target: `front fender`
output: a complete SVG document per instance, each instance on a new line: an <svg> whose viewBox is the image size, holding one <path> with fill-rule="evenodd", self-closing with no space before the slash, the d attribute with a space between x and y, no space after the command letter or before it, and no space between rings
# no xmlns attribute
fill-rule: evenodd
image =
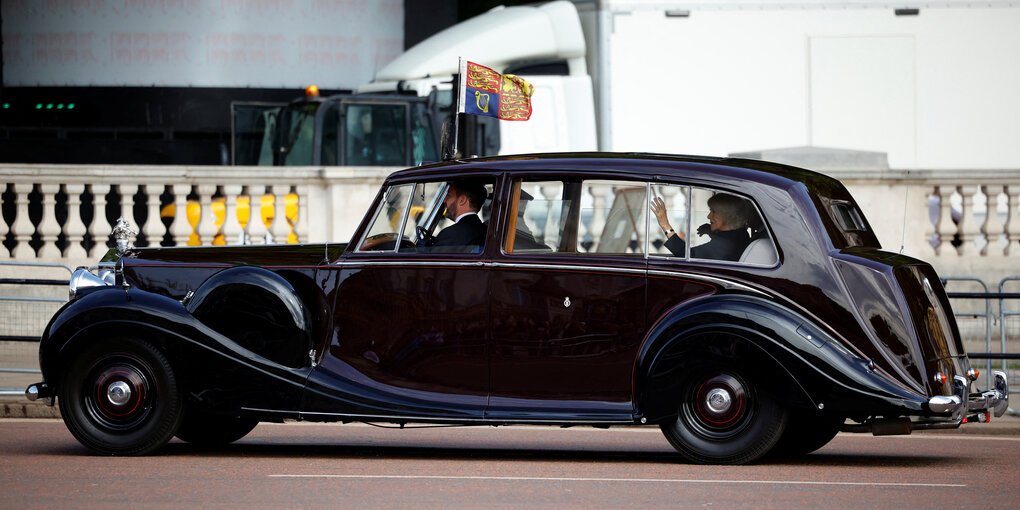
<svg viewBox="0 0 1020 510"><path fill-rule="evenodd" d="M187 302L186 308L198 321L232 340L248 350L282 365L297 368L309 364L309 352L313 346L314 329L313 313L306 301L313 301L312 305L320 308L320 315L325 316L319 297L320 292L313 293L305 289L304 298L291 282L276 273L259 267L243 266L221 271L207 279Z"/></svg>
<svg viewBox="0 0 1020 510"><path fill-rule="evenodd" d="M848 415L864 414L920 414L925 399L883 373L874 370L874 365L848 348L842 340L804 316L769 299L743 295L715 295L674 309L661 318L646 336L636 360L634 377L635 403L639 413L651 420L666 418L676 411L675 394L684 374L709 360L737 364L760 373L768 388L793 406L820 408Z"/></svg>
<svg viewBox="0 0 1020 510"><path fill-rule="evenodd" d="M165 354L193 397L208 400L233 401L240 405L274 406L283 409L297 401L308 370L288 368L261 357L202 323L177 300L135 288L107 287L92 291L62 307L47 326L40 343L40 365L44 378L51 387L58 388L67 362L87 346L114 337L143 339L153 344Z"/></svg>

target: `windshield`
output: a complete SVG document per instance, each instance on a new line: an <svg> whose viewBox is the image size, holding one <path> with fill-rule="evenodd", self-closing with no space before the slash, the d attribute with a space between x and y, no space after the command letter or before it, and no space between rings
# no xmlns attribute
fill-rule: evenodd
<svg viewBox="0 0 1020 510"><path fill-rule="evenodd" d="M233 165L273 165L274 142L278 116L282 106L274 104L233 104Z"/></svg>
<svg viewBox="0 0 1020 510"><path fill-rule="evenodd" d="M293 103L285 106L266 104L235 104L233 108L234 126L233 152L235 165L262 165L305 166L309 165L392 166L416 165L437 160L438 143L426 104L420 101L376 103L361 103L339 98L335 100ZM322 121L317 125L317 117Z"/></svg>
<svg viewBox="0 0 1020 510"><path fill-rule="evenodd" d="M315 114L319 106L319 103L306 103L292 106L287 112L288 118L285 127L287 135L284 139L284 144L281 148L281 164L287 166L305 166L313 164L312 158L314 153L315 124Z"/></svg>

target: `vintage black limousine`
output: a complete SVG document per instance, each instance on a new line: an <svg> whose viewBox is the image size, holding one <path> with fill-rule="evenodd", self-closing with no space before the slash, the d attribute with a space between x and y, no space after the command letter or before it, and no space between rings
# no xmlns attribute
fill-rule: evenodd
<svg viewBox="0 0 1020 510"><path fill-rule="evenodd" d="M71 281L71 299L50 321L39 348L43 382L28 387L29 398L56 399L68 429L85 447L102 454L140 455L156 451L175 436L190 443L217 445L239 440L259 422L292 420L466 425L659 426L671 444L690 462L746 464L770 453L798 456L824 446L839 430L904 435L916 429L953 428L1003 414L1009 401L1005 374L994 373L994 387L978 391L940 278L926 262L882 250L874 232L848 191L836 180L807 170L750 160L625 154L547 154L454 161L401 171L389 176L350 243L186 248L122 248L99 263L97 275L80 268Z"/></svg>

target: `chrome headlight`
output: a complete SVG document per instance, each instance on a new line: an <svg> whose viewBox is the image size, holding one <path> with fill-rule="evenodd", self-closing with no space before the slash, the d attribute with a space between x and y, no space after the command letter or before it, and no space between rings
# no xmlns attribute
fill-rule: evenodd
<svg viewBox="0 0 1020 510"><path fill-rule="evenodd" d="M108 269L101 270L99 277L88 270L90 269L83 267L79 267L72 275L69 282L69 299L74 300L79 289L94 287L115 285L115 277L114 272Z"/></svg>

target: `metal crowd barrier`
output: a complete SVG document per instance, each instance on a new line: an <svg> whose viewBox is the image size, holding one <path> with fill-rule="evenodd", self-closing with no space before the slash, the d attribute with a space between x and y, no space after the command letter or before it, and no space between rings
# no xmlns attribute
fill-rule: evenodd
<svg viewBox="0 0 1020 510"><path fill-rule="evenodd" d="M37 354L38 350L37 345L43 329L55 310L61 305L67 302L68 297L47 297L14 295L4 290L0 295L0 364L0 396L20 396L24 394L24 386L7 386L21 379L21 374L39 374ZM38 286L61 286L66 288L73 270L65 264L0 261L0 270L4 270L0 282L0 286L18 286L22 288ZM21 274L22 268L62 269L67 272L67 279L29 278ZM18 268L18 274L14 277L10 277L11 271L7 268Z"/></svg>
<svg viewBox="0 0 1020 510"><path fill-rule="evenodd" d="M997 292L990 292L988 286L982 281L976 278L958 277L943 278L943 284L954 281L976 283L981 286L983 292L947 292L947 296L951 299L984 301L984 312L967 311L963 312L953 311L959 323L965 318L982 318L985 326L985 352L968 351L968 357L974 360L983 360L984 369L982 374L986 388L992 386L991 377L994 365L1006 373L1013 393L1020 384L1020 363L1009 363L1020 359L1020 352L1007 352L1010 339L1009 325L1011 317L1020 317L1020 310L1008 309L1007 302L1020 300L1020 292L1005 292L1007 284L1012 281L1020 281L1020 276L1010 276L999 281ZM992 326L997 322L999 329L999 352L993 352L992 341ZM992 300L998 300L998 315L993 311ZM1014 335L1013 341L1020 341L1020 334Z"/></svg>

